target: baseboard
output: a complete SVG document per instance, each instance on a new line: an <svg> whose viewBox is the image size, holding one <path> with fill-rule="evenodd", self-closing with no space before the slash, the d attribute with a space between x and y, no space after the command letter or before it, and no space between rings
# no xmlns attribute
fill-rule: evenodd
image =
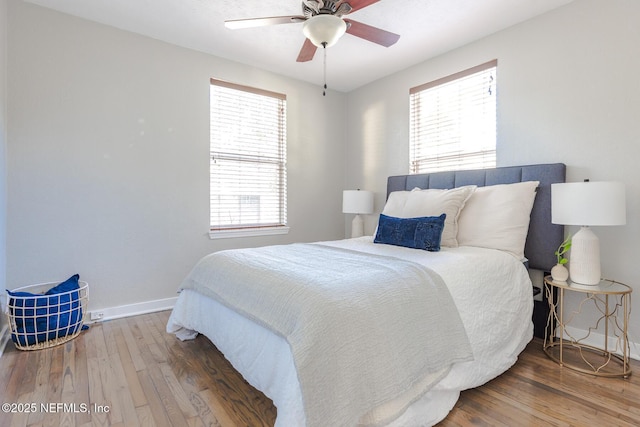
<svg viewBox="0 0 640 427"><path fill-rule="evenodd" d="M7 299L6 301L7 294L0 294L0 316L3 320L0 324L3 327L0 331L0 356L1 358L10 339L10 336L8 320L5 314L7 311Z"/></svg>
<svg viewBox="0 0 640 427"><path fill-rule="evenodd" d="M172 309L178 297L169 298L144 302L106 308L97 310L93 310L87 313L85 323L89 324L126 317L150 313ZM0 333L0 359L5 351L7 343L11 341L11 337L8 325L5 325ZM94 318L97 313L99 318L91 320L92 314Z"/></svg>
<svg viewBox="0 0 640 427"><path fill-rule="evenodd" d="M566 332L576 339L586 337L580 341L587 345L599 348L603 348L605 341L605 335L595 332L591 332L573 327L566 326ZM629 357L640 361L640 343L632 341L633 337L629 337L629 344L630 350ZM616 350L616 342L615 338L610 336L608 342L608 347L611 352L622 355L620 349Z"/></svg>
<svg viewBox="0 0 640 427"><path fill-rule="evenodd" d="M10 340L9 326L5 325L0 333L0 358L1 358L3 354L7 344ZM3 314L1 313L0 313L1 316Z"/></svg>
<svg viewBox="0 0 640 427"><path fill-rule="evenodd" d="M86 318L91 319L92 313L95 318L97 314L101 315L96 319L87 321L87 323L94 323L98 321L102 321L160 311L172 309L177 301L177 297L144 302L108 308L100 310L93 310ZM586 340L582 340L585 344L597 347L602 347L605 341L605 335L591 332ZM640 342L633 341L634 337L629 336L630 353L628 357L640 361ZM588 335L588 331L571 327L567 327L567 332L576 337L583 337ZM610 336L609 341L609 348L614 349L616 344Z"/></svg>
<svg viewBox="0 0 640 427"><path fill-rule="evenodd" d="M86 323L93 323L121 318L173 309L178 297L171 298L161 299L95 310L88 312ZM601 347L604 343L605 335L592 332L587 339L583 340L585 344ZM7 344L10 340L9 328L6 324L0 333L0 356L1 358ZM630 341L630 357L640 361L640 343ZM574 337L582 337L587 335L587 331L575 328L567 327L567 331ZM615 343L610 339L611 348L615 348ZM92 316L95 319L91 320Z"/></svg>
<svg viewBox="0 0 640 427"><path fill-rule="evenodd" d="M125 305L93 310L87 313L86 319L85 323L89 324L109 320L161 311L173 309L178 297L173 297L171 298L161 299Z"/></svg>

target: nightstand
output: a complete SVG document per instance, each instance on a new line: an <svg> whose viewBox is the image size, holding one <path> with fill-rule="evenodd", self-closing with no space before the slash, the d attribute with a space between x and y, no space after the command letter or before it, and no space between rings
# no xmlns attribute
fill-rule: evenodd
<svg viewBox="0 0 640 427"><path fill-rule="evenodd" d="M628 339L628 328L630 309L630 295L632 290L629 286L612 280L604 279L597 285L582 285L570 282L554 282L551 276L546 276L544 280L545 292L550 309L545 330L544 351L550 358L561 365L581 372L599 376L612 377L628 377L631 373L629 358L630 349ZM589 315L588 310L594 310L599 319L586 331L571 328L570 323L580 317ZM582 299L575 310L565 314L564 299L566 291L578 293ZM603 345L594 345L595 340L601 340ZM552 297L557 291L557 301Z"/></svg>

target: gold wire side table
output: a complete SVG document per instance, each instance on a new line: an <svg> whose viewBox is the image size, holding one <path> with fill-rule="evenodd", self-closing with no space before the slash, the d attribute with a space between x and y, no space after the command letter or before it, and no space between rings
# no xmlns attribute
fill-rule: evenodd
<svg viewBox="0 0 640 427"><path fill-rule="evenodd" d="M547 356L562 366L581 372L604 377L627 377L632 374L629 361L630 349L628 338L628 329L630 310L630 296L632 289L625 284L604 278L598 285L583 285L571 282L554 282L551 276L546 276L544 280L545 292L550 308L545 333L543 349ZM588 306L591 301L600 315L594 326L585 331L570 328L569 324ZM575 310L565 315L564 304L565 292L578 292L584 297ZM603 328L604 330L603 346L593 345L594 340ZM575 336L579 333L584 336Z"/></svg>

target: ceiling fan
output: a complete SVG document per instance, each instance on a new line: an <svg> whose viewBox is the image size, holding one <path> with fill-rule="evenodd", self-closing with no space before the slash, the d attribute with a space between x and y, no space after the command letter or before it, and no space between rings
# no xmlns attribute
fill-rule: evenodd
<svg viewBox="0 0 640 427"><path fill-rule="evenodd" d="M318 47L328 47L333 45L345 32L368 41L387 47L396 43L400 37L399 35L349 19L343 18L344 16L375 3L380 0L344 0L334 1L312 0L302 0L302 15L269 17L233 20L225 20L225 27L232 29L237 29L280 24L295 23L303 23L303 33L307 37L297 57L297 62L304 62L312 60Z"/></svg>

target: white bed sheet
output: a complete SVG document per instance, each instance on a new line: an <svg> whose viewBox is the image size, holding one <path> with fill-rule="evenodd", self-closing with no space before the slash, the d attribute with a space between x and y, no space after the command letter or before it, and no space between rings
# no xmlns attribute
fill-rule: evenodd
<svg viewBox="0 0 640 427"><path fill-rule="evenodd" d="M460 391L481 385L505 371L515 363L517 357L534 335L531 317L533 306L531 283L527 272L522 263L511 255L495 250L470 247L444 248L438 253L372 243L372 237L366 237L322 243L329 245L388 256L395 256L423 264L436 271L445 281L459 310L474 353L474 361L454 365L448 375L392 423L391 427L430 426L443 419L454 406ZM277 408L276 427L304 426L304 415L301 394L290 349L286 340L211 299L186 289L180 295L167 325L167 332L174 333L182 329L197 331L208 337L248 382L271 398Z"/></svg>

